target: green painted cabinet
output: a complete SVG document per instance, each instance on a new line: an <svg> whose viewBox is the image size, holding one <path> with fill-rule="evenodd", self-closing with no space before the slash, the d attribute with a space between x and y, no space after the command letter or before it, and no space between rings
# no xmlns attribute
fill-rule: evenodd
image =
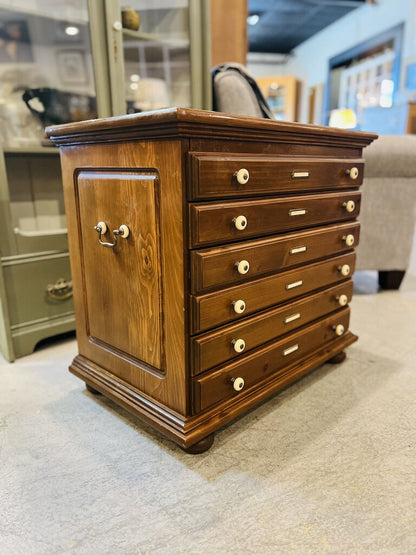
<svg viewBox="0 0 416 555"><path fill-rule="evenodd" d="M45 137L44 128L49 125L175 106L210 108L209 0L130 0L128 4L140 18L140 28L130 28L119 0L80 0L75 3L59 0L26 3L4 0L0 5L0 169L0 352L9 361L31 352L41 339L74 329L74 319L59 154Z"/></svg>

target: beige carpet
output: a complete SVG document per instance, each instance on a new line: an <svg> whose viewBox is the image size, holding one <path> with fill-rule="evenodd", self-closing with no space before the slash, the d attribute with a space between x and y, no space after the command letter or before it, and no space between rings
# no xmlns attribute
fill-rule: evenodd
<svg viewBox="0 0 416 555"><path fill-rule="evenodd" d="M0 555L60 554L65 553L88 554L244 554L309 553L362 554L415 554L416 546L416 258L399 292L377 292L376 273L357 273L351 328L361 339L349 349L347 361L335 367L328 364L216 434L213 449L202 455L190 456L107 400L87 393L82 383L66 370L77 349L74 338L49 343L30 356L9 365L0 358Z"/></svg>

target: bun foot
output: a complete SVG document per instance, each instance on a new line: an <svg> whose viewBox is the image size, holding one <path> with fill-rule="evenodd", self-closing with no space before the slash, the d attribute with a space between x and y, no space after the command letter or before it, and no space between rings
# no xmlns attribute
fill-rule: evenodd
<svg viewBox="0 0 416 555"><path fill-rule="evenodd" d="M210 449L211 446L213 445L215 434L210 434L196 443L186 448L182 448L186 453L191 454L200 454Z"/></svg>
<svg viewBox="0 0 416 555"><path fill-rule="evenodd" d="M345 351L341 351L341 352L335 355L326 362L333 364L337 364L340 363L344 361L346 357L346 353Z"/></svg>
<svg viewBox="0 0 416 555"><path fill-rule="evenodd" d="M97 395L101 395L101 392L100 392L92 387L92 386L87 383L85 384L87 391L88 391L92 394Z"/></svg>

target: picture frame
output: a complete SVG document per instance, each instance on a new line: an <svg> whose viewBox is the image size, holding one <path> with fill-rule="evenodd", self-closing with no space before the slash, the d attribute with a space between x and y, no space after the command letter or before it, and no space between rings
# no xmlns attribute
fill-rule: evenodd
<svg viewBox="0 0 416 555"><path fill-rule="evenodd" d="M88 82L87 70L84 52L81 50L76 50L73 49L69 50L61 50L57 52L57 56L58 74L63 85L86 85Z"/></svg>

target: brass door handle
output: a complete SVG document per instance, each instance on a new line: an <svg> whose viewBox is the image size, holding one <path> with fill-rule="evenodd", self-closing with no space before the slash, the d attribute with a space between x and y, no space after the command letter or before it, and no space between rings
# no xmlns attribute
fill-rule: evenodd
<svg viewBox="0 0 416 555"><path fill-rule="evenodd" d="M72 281L67 281L63 278L59 278L55 284L48 284L46 290L49 297L54 300L62 301L72 297L73 293L72 288Z"/></svg>
<svg viewBox="0 0 416 555"><path fill-rule="evenodd" d="M123 224L117 229L113 230L114 242L112 243L103 241L101 237L107 232L108 228L104 221L100 221L94 228L99 234L99 244L105 247L110 248L115 248L117 244L119 236L125 239L130 235L130 231L127 225Z"/></svg>

